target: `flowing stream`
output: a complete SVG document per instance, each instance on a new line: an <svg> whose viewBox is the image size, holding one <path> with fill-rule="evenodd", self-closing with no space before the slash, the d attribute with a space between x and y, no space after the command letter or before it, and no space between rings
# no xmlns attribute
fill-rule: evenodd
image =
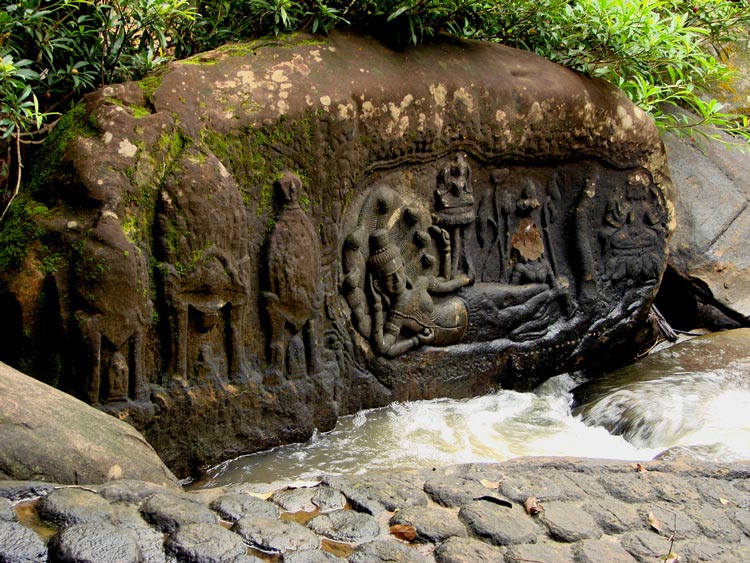
<svg viewBox="0 0 750 563"><path fill-rule="evenodd" d="M534 392L522 393L505 390L481 397L463 400L443 399L396 404L342 418L332 432L317 434L308 443L291 445L226 461L210 470L197 486L217 486L243 482L312 479L321 473L354 474L377 469L428 467L467 462L496 462L519 456L575 456L630 460L648 460L671 448L705 460L729 461L750 459L750 359L716 371L672 374L654 379L626 383L608 388L579 413L573 407L573 390L581 381L567 374L552 378ZM627 436L611 434L608 429Z"/></svg>

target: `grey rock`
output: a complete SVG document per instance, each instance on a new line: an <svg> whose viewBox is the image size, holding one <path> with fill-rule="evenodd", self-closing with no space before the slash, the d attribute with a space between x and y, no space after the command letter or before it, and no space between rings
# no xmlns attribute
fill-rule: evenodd
<svg viewBox="0 0 750 563"><path fill-rule="evenodd" d="M750 494L746 491L742 491L731 482L725 479L705 478L691 478L690 483L693 488L700 493L705 502L713 506L721 506L728 502L730 506L733 506L745 509L750 508Z"/></svg>
<svg viewBox="0 0 750 563"><path fill-rule="evenodd" d="M0 497L8 499L14 502L32 499L40 497L60 486L52 483L37 481L0 480Z"/></svg>
<svg viewBox="0 0 750 563"><path fill-rule="evenodd" d="M429 563L427 559L415 550L395 542L384 540L378 540L359 546L349 558L349 563Z"/></svg>
<svg viewBox="0 0 750 563"><path fill-rule="evenodd" d="M113 510L109 502L94 492L75 488L61 488L51 492L39 501L36 508L41 519L58 527L65 527L75 524L102 522L111 522Z"/></svg>
<svg viewBox="0 0 750 563"><path fill-rule="evenodd" d="M140 503L156 493L173 493L180 490L177 486L169 487L148 482L135 480L116 480L103 484L96 489L99 494L110 502L114 502L134 504Z"/></svg>
<svg viewBox="0 0 750 563"><path fill-rule="evenodd" d="M417 535L417 540L426 542L439 543L455 536L467 536L466 528L453 512L445 509L434 507L408 507L395 514L390 520L389 525L410 525L415 527Z"/></svg>
<svg viewBox="0 0 750 563"><path fill-rule="evenodd" d="M321 550L302 550L284 554L282 558L283 563L342 563L344 560L329 553Z"/></svg>
<svg viewBox="0 0 750 563"><path fill-rule="evenodd" d="M679 541L676 539L673 548L673 552L678 553L685 561L694 562L716 563L720 561L728 563L737 563L744 560L737 558L737 553L730 547L724 544L709 540L699 538L697 539L688 539Z"/></svg>
<svg viewBox="0 0 750 563"><path fill-rule="evenodd" d="M131 505L113 504L112 524L119 528L125 528L131 530L134 534L142 559L142 563L165 563L166 559L164 548L164 535L148 524L143 518L137 506Z"/></svg>
<svg viewBox="0 0 750 563"><path fill-rule="evenodd" d="M574 561L572 547L568 545L548 542L545 543L516 545L508 548L506 559L507 562L522 561L542 561L545 563L569 563ZM609 561L603 560L597 563L610 563Z"/></svg>
<svg viewBox="0 0 750 563"><path fill-rule="evenodd" d="M590 539L582 541L577 550L577 558L578 563L636 563L636 559L615 541L595 539Z"/></svg>
<svg viewBox="0 0 750 563"><path fill-rule="evenodd" d="M264 500L245 493L228 493L213 500L210 505L211 509L218 513L221 518L228 521L234 522L246 517L261 517L273 519L280 517L280 510L273 504Z"/></svg>
<svg viewBox="0 0 750 563"><path fill-rule="evenodd" d="M615 499L606 498L595 500L588 500L583 505L584 510L590 514L606 534L620 534L629 531L645 528L647 524L635 506Z"/></svg>
<svg viewBox="0 0 750 563"><path fill-rule="evenodd" d="M625 502L630 503L649 502L658 500L657 492L648 479L644 478L641 474L634 473L622 475L620 474L615 475L607 474L602 476L599 481L604 488L608 495Z"/></svg>
<svg viewBox="0 0 750 563"><path fill-rule="evenodd" d="M367 491L362 489L362 487L355 487L345 478L337 476L327 476L323 477L322 481L328 486L342 493L351 504L354 509L373 515L378 515L386 510L385 506L380 502L368 495Z"/></svg>
<svg viewBox="0 0 750 563"><path fill-rule="evenodd" d="M737 527L729 516L730 510L716 508L704 505L697 505L685 509L687 516L698 525L703 535L709 539L721 542L725 545L731 543L739 543L743 538L743 534Z"/></svg>
<svg viewBox="0 0 750 563"><path fill-rule="evenodd" d="M437 563L505 563L505 559L504 555L508 550L504 547L495 547L476 539L460 537L453 537L445 541L438 546L435 551L435 556Z"/></svg>
<svg viewBox="0 0 750 563"><path fill-rule="evenodd" d="M652 531L638 531L623 534L620 538L620 542L623 548L634 557L637 561L645 563L647 562L651 563L668 552L669 542L666 538Z"/></svg>
<svg viewBox="0 0 750 563"><path fill-rule="evenodd" d="M214 524L218 523L218 516L208 508L196 502L185 496L180 495L159 493L152 496L141 506L140 511L145 520L157 527L162 532L173 533L183 525L203 523Z"/></svg>
<svg viewBox="0 0 750 563"><path fill-rule="evenodd" d="M545 509L538 519L547 527L549 535L555 540L565 542L575 542L586 539L595 539L602 536L602 531L593 518L576 504L561 502L545 503Z"/></svg>
<svg viewBox="0 0 750 563"><path fill-rule="evenodd" d="M537 537L543 534L543 529L521 510L514 510L483 501L476 501L472 504L460 509L459 518L468 528L470 534L494 545L503 546L526 543L532 543L537 541Z"/></svg>
<svg viewBox="0 0 750 563"><path fill-rule="evenodd" d="M168 538L165 545L168 551L187 563L222 563L226 561L246 554L246 549L241 537L221 526L213 524L187 524L182 526Z"/></svg>
<svg viewBox="0 0 750 563"><path fill-rule="evenodd" d="M342 492L353 504L358 503L360 498L373 500L385 507L387 511L392 511L410 506L423 506L427 504L428 498L423 490L424 480L418 472L390 472L348 477L350 488Z"/></svg>
<svg viewBox="0 0 750 563"><path fill-rule="evenodd" d="M315 488L305 488L288 489L277 492L272 495L270 500L279 506L286 512L312 512L316 510L316 506L312 499L315 494Z"/></svg>
<svg viewBox="0 0 750 563"><path fill-rule="evenodd" d="M10 501L4 498L0 498L0 521L9 522L17 521L17 516Z"/></svg>
<svg viewBox="0 0 750 563"><path fill-rule="evenodd" d="M308 527L317 534L325 536L333 540L352 543L360 543L373 540L380 534L380 528L376 519L371 515L351 510L341 510L317 516L308 522Z"/></svg>
<svg viewBox="0 0 750 563"><path fill-rule="evenodd" d="M241 536L247 544L263 551L276 553L293 550L316 549L320 546L320 540L311 530L295 522L263 518L243 518L235 523L232 530Z"/></svg>
<svg viewBox="0 0 750 563"><path fill-rule="evenodd" d="M552 478L546 475L526 474L520 474L507 477L503 479L500 488L501 493L517 503L523 503L528 497L535 497L541 501L566 500L573 500L581 498L584 494L582 490L574 484L565 480Z"/></svg>
<svg viewBox="0 0 750 563"><path fill-rule="evenodd" d="M647 520L649 513L660 522L660 529L659 533L664 536L670 536L674 533L678 533L685 537L689 537L700 532L700 528L684 511L683 506L661 503L648 503L647 508L642 508L643 520Z"/></svg>
<svg viewBox="0 0 750 563"><path fill-rule="evenodd" d="M125 529L119 529L110 524L100 522L73 525L65 529L52 538L49 545L49 554L50 560L61 563L140 563L140 555L135 536L132 531Z"/></svg>
<svg viewBox="0 0 750 563"><path fill-rule="evenodd" d="M347 503L345 496L339 491L327 485L319 485L315 490L312 500L313 504L317 507L320 512L325 512L343 509Z"/></svg>
<svg viewBox="0 0 750 563"><path fill-rule="evenodd" d="M481 484L478 479L458 476L445 476L429 480L424 485L424 490L437 503L447 507L460 507L471 503L479 496L491 494L496 491L488 489Z"/></svg>
<svg viewBox="0 0 750 563"><path fill-rule="evenodd" d="M16 522L10 522L0 521L0 561L3 563L44 563L47 559L47 548L41 538L34 532L30 529Z"/></svg>

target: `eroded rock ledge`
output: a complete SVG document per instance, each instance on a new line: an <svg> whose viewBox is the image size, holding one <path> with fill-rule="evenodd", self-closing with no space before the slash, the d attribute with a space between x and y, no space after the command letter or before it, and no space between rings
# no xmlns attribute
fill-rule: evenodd
<svg viewBox="0 0 750 563"><path fill-rule="evenodd" d="M428 471L406 471L343 477L324 477L320 483L295 484L297 488L255 484L239 484L222 488L178 492L142 482L123 481L92 487L40 488L38 483L0 482L0 559L14 561L79 563L85 561L170 563L282 561L286 563L384 562L421 563L512 563L518 560L569 563L651 563L672 552L685 561L727 563L750 560L748 463L720 465L691 461L630 463L566 458L527 458L496 464L460 465ZM36 513L43 522L35 528L51 538L47 544L27 527ZM539 513L528 514L523 505L534 496ZM17 503L27 491L42 499ZM15 513L6 498L17 501Z"/></svg>
<svg viewBox="0 0 750 563"><path fill-rule="evenodd" d="M397 53L370 39L335 33L325 40L302 36L225 47L173 65L144 81L106 88L91 95L58 125L3 231L0 358L137 425L172 469L179 473L241 453L308 438L315 428L329 430L340 415L398 400L478 394L497 386L527 389L557 372L631 358L643 338L649 307L664 269L666 244L673 223L664 150L654 125L616 89L534 56L497 45L447 40Z"/></svg>

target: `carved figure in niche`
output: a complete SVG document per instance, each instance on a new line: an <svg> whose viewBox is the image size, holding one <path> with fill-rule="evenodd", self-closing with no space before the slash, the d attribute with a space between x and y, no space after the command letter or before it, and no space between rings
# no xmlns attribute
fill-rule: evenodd
<svg viewBox="0 0 750 563"><path fill-rule="evenodd" d="M159 270L163 276L169 339L165 346L170 352L170 371L183 384L212 382L243 379L246 370L242 342L242 329L247 317L247 296L249 289L250 264L248 252L248 221L239 188L225 167L213 155L201 153L187 151L176 168L178 174L169 178L161 195L157 217L160 258Z"/></svg>
<svg viewBox="0 0 750 563"><path fill-rule="evenodd" d="M152 321L152 304L150 300L146 258L141 250L128 240L124 233L118 216L111 210L105 210L83 245L80 258L75 267L77 278L77 293L74 303L74 316L83 344L83 350L79 355L78 370L83 376L81 383L84 397L92 404L128 399L143 400L148 394L144 363L144 333Z"/></svg>
<svg viewBox="0 0 750 563"><path fill-rule="evenodd" d="M421 276L414 281L405 274L404 265L399 248L390 242L388 230L379 229L369 236L370 255L367 264L370 271L370 289L372 301L372 327L370 333L371 345L376 354L388 357L394 357L427 343L443 346L460 342L468 326L468 312L463 301L456 297L444 300L437 304L433 300L433 295L449 295L472 282L466 274L460 274L451 280L440 280L434 276Z"/></svg>
<svg viewBox="0 0 750 563"><path fill-rule="evenodd" d="M558 277L552 265L554 253L550 238L548 226L555 216L552 202L560 199L557 178L553 176L550 183L552 193L543 208L538 198L536 187L531 179L525 178L520 197L516 203L517 227L511 239L513 264L510 283L515 285L543 283L559 291L560 295L567 297L562 301L566 315L571 314L573 306L567 290L569 283L564 277ZM544 230L540 230L534 215L538 211L541 215Z"/></svg>
<svg viewBox="0 0 750 563"><path fill-rule="evenodd" d="M644 169L638 169L631 173L626 182L624 198L613 198L608 203L604 218L604 225L599 232L605 264L603 278L616 282L626 278L633 281L652 281L658 279L660 272L661 245L666 231L665 216L658 192L649 172Z"/></svg>
<svg viewBox="0 0 750 563"><path fill-rule="evenodd" d="M321 307L320 253L318 238L314 227L299 203L299 193L302 187L300 177L288 171L275 185L283 202L283 207L269 240L269 291L265 292L267 310L271 323L270 344L272 369L279 373L285 372L291 376L299 376L301 370L297 367L290 372L288 359L290 342L297 335L302 335L303 349L293 347L295 358L289 358L294 366L306 365L308 375L320 371L320 360L318 327Z"/></svg>
<svg viewBox="0 0 750 563"><path fill-rule="evenodd" d="M480 281L508 281L506 265L510 259L510 217L513 207L509 193L499 189L507 179L510 173L509 168L493 169L490 173L491 188L486 189L480 201L477 212L476 227L477 239L481 249L481 258L479 277Z"/></svg>
<svg viewBox="0 0 750 563"><path fill-rule="evenodd" d="M342 266L344 275L342 286L342 291L345 299L352 311L352 321L356 330L366 338L370 338L371 321L366 307L367 303L364 288L366 269L366 262L361 250L367 233L363 227L359 227L347 236L344 243Z"/></svg>
<svg viewBox="0 0 750 563"><path fill-rule="evenodd" d="M434 219L436 224L449 232L452 256L451 270L455 272L463 272L474 278L473 268L470 260L464 249L465 228L475 221L474 200L471 176L471 169L465 155L459 153L454 160L442 168L438 175L436 189L434 193L435 199Z"/></svg>

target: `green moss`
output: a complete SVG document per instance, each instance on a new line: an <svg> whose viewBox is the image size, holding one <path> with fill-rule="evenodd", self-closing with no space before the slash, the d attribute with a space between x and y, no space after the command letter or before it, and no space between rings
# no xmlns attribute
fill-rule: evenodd
<svg viewBox="0 0 750 563"><path fill-rule="evenodd" d="M164 77L170 68L166 65L164 65L141 80L140 80L138 84L145 94L148 100L152 100L155 92L161 84Z"/></svg>
<svg viewBox="0 0 750 563"><path fill-rule="evenodd" d="M33 200L26 193L21 193L14 201L0 227L0 272L13 268L21 267L28 254L31 243L42 235L44 231L38 226L34 219L36 214L46 212L46 207Z"/></svg>

